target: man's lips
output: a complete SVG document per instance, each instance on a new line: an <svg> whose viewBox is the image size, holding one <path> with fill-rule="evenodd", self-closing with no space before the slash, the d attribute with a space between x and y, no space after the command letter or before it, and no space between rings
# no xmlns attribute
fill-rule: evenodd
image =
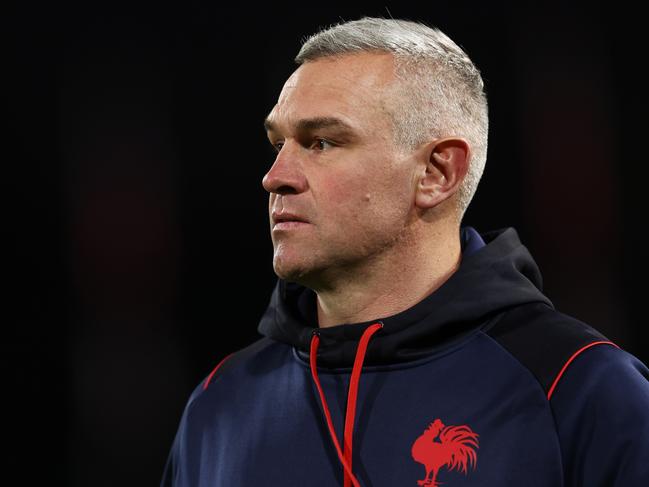
<svg viewBox="0 0 649 487"><path fill-rule="evenodd" d="M273 212L271 217L273 224L273 230L288 229L299 228L297 227L303 226L309 223L306 218L300 216L295 214L286 212L278 213Z"/></svg>
<svg viewBox="0 0 649 487"><path fill-rule="evenodd" d="M275 224L287 222L294 222L309 223L307 219L298 215L290 213L282 212L284 213L275 213L273 212L271 216L274 225Z"/></svg>

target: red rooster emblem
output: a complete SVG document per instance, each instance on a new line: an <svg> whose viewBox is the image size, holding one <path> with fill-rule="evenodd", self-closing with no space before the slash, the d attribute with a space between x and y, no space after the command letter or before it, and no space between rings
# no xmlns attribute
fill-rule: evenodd
<svg viewBox="0 0 649 487"><path fill-rule="evenodd" d="M424 465L426 472L424 479L418 481L418 486L427 486L438 487L437 476L440 469L444 466L450 470L455 469L467 474L467 467L475 468L477 460L478 436L467 425L455 426L445 426L440 419L435 419L424 432L414 443L411 450L412 456L415 461Z"/></svg>

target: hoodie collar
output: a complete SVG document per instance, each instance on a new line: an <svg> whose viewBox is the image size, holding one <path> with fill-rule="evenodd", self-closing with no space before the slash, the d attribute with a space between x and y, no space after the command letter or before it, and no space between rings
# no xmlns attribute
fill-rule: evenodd
<svg viewBox="0 0 649 487"><path fill-rule="evenodd" d="M329 367L349 367L353 363L358 343L366 328L380 320L384 327L373 339L365 360L366 365L390 364L416 360L452 344L481 328L487 321L512 307L535 302L552 303L542 293L542 280L538 267L513 228L494 231L481 235L472 227L464 227L461 232L462 250L462 261L457 271L439 288L415 305L397 314L361 323L343 324L318 330L320 344L318 364ZM258 330L264 336L295 347L302 357L307 360L313 331L317 329L316 295L313 291L298 284L278 279L267 309L261 319Z"/></svg>

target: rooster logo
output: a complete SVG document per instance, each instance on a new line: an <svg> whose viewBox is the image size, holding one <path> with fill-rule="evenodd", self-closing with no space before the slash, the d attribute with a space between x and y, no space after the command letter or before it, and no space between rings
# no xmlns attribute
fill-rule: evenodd
<svg viewBox="0 0 649 487"><path fill-rule="evenodd" d="M418 480L418 486L439 487L437 476L440 469L444 467L450 470L455 469L467 474L467 467L475 468L477 460L478 436L467 425L455 426L445 426L440 419L435 419L423 433L413 444L411 451L414 460L424 465L426 471L426 475L423 480Z"/></svg>

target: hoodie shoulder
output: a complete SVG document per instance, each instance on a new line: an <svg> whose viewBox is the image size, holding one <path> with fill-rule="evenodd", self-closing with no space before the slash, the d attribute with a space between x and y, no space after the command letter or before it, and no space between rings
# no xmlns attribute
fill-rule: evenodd
<svg viewBox="0 0 649 487"><path fill-rule="evenodd" d="M212 371L203 379L192 396L211 387L214 383L218 382L224 375L235 373L248 362L255 359L264 351L277 345L274 341L266 337L263 337L258 340L243 348L227 355L219 361Z"/></svg>
<svg viewBox="0 0 649 487"><path fill-rule="evenodd" d="M551 403L562 451L565 473L570 485L604 485L613 487L649 485L649 382L649 369L633 355L614 347L594 347L577 359L566 371L554 393Z"/></svg>
<svg viewBox="0 0 649 487"><path fill-rule="evenodd" d="M542 303L532 303L532 304L516 307L506 312L488 328L483 331L509 352L536 377L549 399L556 385L569 365L580 353L595 345L615 345L605 336L590 326L574 318L559 312L549 305Z"/></svg>

